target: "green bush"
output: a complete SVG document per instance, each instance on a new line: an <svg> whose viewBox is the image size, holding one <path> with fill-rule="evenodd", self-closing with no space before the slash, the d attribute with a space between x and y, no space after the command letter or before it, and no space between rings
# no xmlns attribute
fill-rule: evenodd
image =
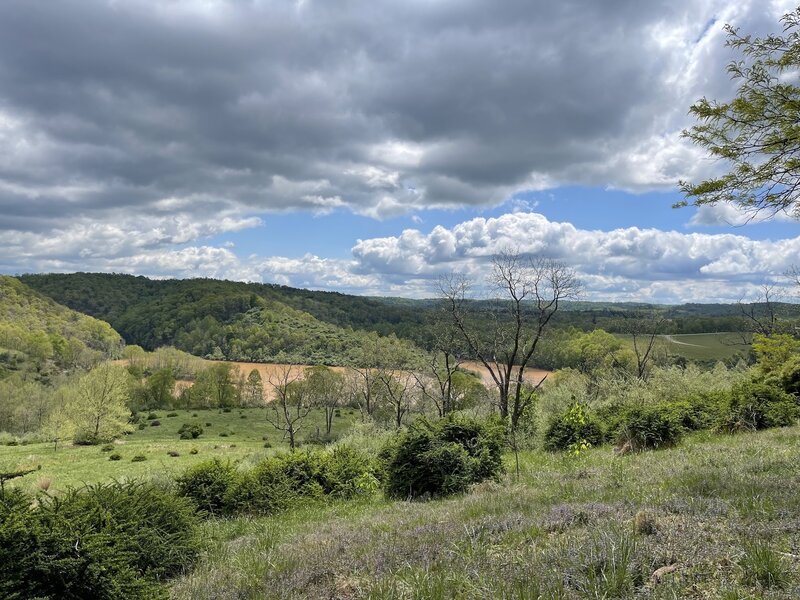
<svg viewBox="0 0 800 600"><path fill-rule="evenodd" d="M121 460L122 456L118 453L114 453L110 455L109 456L109 460L112 461L117 461Z"/></svg>
<svg viewBox="0 0 800 600"><path fill-rule="evenodd" d="M577 450L584 445L595 446L602 444L604 438L602 426L598 418L588 412L586 405L576 402L563 413L554 417L547 426L544 435L544 449L550 451L558 451Z"/></svg>
<svg viewBox="0 0 800 600"><path fill-rule="evenodd" d="M795 395L796 397L800 397L800 355L795 355L785 362L779 372L780 382L782 387L785 392Z"/></svg>
<svg viewBox="0 0 800 600"><path fill-rule="evenodd" d="M142 462L146 460L146 456L144 455L139 454L132 457L131 462Z"/></svg>
<svg viewBox="0 0 800 600"><path fill-rule="evenodd" d="M190 468L176 479L179 494L189 498L195 503L200 510L213 514L221 514L225 509L225 498L231 485L237 477L235 468L227 462L223 463L218 458L213 460L200 463Z"/></svg>
<svg viewBox="0 0 800 600"><path fill-rule="evenodd" d="M194 423L192 424L183 424L177 433L178 433L181 439L196 439L203 433L203 429L199 423Z"/></svg>
<svg viewBox="0 0 800 600"><path fill-rule="evenodd" d="M106 444L101 447L101 451L104 452L110 452L114 450L116 445L112 444Z"/></svg>
<svg viewBox="0 0 800 600"><path fill-rule="evenodd" d="M621 415L615 430L615 437L618 448L624 451L635 451L650 450L674 446L679 442L684 432L680 417L669 404L656 404L652 405L629 407Z"/></svg>
<svg viewBox="0 0 800 600"><path fill-rule="evenodd" d="M236 477L229 487L224 499L224 504L228 511L239 513L273 514L286 509L298 499L298 495L296 491L277 460L266 459L249 471Z"/></svg>
<svg viewBox="0 0 800 600"><path fill-rule="evenodd" d="M795 398L778 387L768 383L753 381L747 381L737 384L732 388L728 402L722 415L718 422L718 427L721 431L730 432L757 430L794 424L800 415L800 409Z"/></svg>
<svg viewBox="0 0 800 600"><path fill-rule="evenodd" d="M385 474L385 491L389 497L400 498L438 497L463 492L470 484L498 476L502 469L503 428L497 423L449 416L434 422L420 418L408 431L397 434L381 451Z"/></svg>
<svg viewBox="0 0 800 600"><path fill-rule="evenodd" d="M326 485L325 492L336 497L349 498L360 495L370 495L376 491L380 484L378 477L378 465L364 453L349 445L340 445L335 447L327 457L325 479Z"/></svg>
<svg viewBox="0 0 800 600"><path fill-rule="evenodd" d="M165 416L170 417L177 417L178 415L178 413L176 412L170 412Z"/></svg>
<svg viewBox="0 0 800 600"><path fill-rule="evenodd" d="M667 410L672 412L683 428L689 431L705 430L714 427L725 410L729 397L728 392L717 391L715 392L705 392L689 398L663 405Z"/></svg>
<svg viewBox="0 0 800 600"><path fill-rule="evenodd" d="M0 597L9 599L40 598L147 599L167 597L167 592L158 582L182 572L196 560L200 546L197 534L198 521L189 502L152 483L133 482L96 485L80 490L70 490L60 497L40 496L37 504L31 498L15 489L0 495Z"/></svg>

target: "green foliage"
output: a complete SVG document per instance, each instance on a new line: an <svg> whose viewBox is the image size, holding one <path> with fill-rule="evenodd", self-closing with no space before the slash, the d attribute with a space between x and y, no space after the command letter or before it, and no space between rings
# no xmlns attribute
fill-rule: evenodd
<svg viewBox="0 0 800 600"><path fill-rule="evenodd" d="M742 52L745 59L729 63L727 71L739 85L735 98L729 102L720 102L703 98L689 109L699 122L683 134L715 157L725 160L730 166L729 171L721 176L696 183L681 182L682 191L698 205L729 202L750 210L791 211L798 215L797 181L800 174L800 146L798 142L797 125L800 120L800 88L784 75L794 72L800 65L800 8L783 16L783 34L760 38L740 35L734 27L727 25L727 45Z"/></svg>
<svg viewBox="0 0 800 600"><path fill-rule="evenodd" d="M615 440L618 448L625 452L661 449L673 446L679 442L684 433L680 417L669 403L629 407L624 410L615 424L614 431Z"/></svg>
<svg viewBox="0 0 800 600"><path fill-rule="evenodd" d="M544 435L544 448L549 451L568 451L572 453L578 453L590 447L600 445L604 439L603 430L599 419L590 413L587 406L580 402L574 402L565 412L553 418L548 425Z"/></svg>
<svg viewBox="0 0 800 600"><path fill-rule="evenodd" d="M744 381L734 387L731 391L728 403L718 422L719 430L733 432L754 430L793 425L800 415L800 409L795 398L778 387L770 383L755 381Z"/></svg>
<svg viewBox="0 0 800 600"><path fill-rule="evenodd" d="M0 495L0 596L11 600L37 597L72 599L93 598L110 600L120 598L142 599L167 598L166 590L157 583L181 572L194 562L199 552L198 521L189 502L154 484L136 482L90 486L82 490L70 489L61 497L42 496L37 503L16 489Z"/></svg>
<svg viewBox="0 0 800 600"><path fill-rule="evenodd" d="M753 342L752 346L757 358L757 364L763 373L768 374L779 371L790 359L797 356L800 351L800 341L787 334L777 334L770 336L755 334L753 337Z"/></svg>
<svg viewBox="0 0 800 600"><path fill-rule="evenodd" d="M368 496L373 494L379 489L378 468L375 462L362 450L350 445L338 445L329 454L326 466L325 481L325 492L335 497L350 498L357 496Z"/></svg>
<svg viewBox="0 0 800 600"><path fill-rule="evenodd" d="M785 362L780 368L779 372L780 382L783 390L800 398L800 355L794 355Z"/></svg>
<svg viewBox="0 0 800 600"><path fill-rule="evenodd" d="M129 429L128 421L130 413L126 403L130 376L124 367L106 362L99 365L80 379L77 386L66 407L70 418L76 428L75 441L97 443L114 439Z"/></svg>
<svg viewBox="0 0 800 600"><path fill-rule="evenodd" d="M451 415L434 422L421 418L407 430L396 435L381 452L385 474L385 492L390 497L404 499L445 496L465 491L470 484L498 476L502 470L501 456L502 452L503 429L496 422L484 422Z"/></svg>
<svg viewBox="0 0 800 600"><path fill-rule="evenodd" d="M183 424L178 431L178 433L181 439L195 439L199 437L204 431L202 427L199 423L194 423L190 424Z"/></svg>
<svg viewBox="0 0 800 600"><path fill-rule="evenodd" d="M221 514L225 508L226 496L231 485L237 477L235 468L229 463L217 459L195 465L177 478L178 491L181 495L189 498L196 504L198 508L211 514Z"/></svg>
<svg viewBox="0 0 800 600"><path fill-rule="evenodd" d="M56 373L86 367L103 358L117 357L121 349L121 337L106 323L59 305L52 300L33 290L14 278L0 275L0 379L14 371L37 378L46 380L49 373Z"/></svg>

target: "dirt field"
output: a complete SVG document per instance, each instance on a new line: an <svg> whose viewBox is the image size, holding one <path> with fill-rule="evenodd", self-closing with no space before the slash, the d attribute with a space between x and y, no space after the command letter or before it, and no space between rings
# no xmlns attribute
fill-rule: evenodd
<svg viewBox="0 0 800 600"><path fill-rule="evenodd" d="M465 361L460 364L465 369L479 373L480 373L483 379L484 385L489 386L494 385L494 382L488 370L483 364L478 361ZM525 371L525 381L532 384L536 384L543 380L551 371L530 368Z"/></svg>

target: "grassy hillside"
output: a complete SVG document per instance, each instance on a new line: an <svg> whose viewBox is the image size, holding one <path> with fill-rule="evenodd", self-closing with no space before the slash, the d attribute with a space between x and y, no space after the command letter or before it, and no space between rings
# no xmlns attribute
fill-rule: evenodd
<svg viewBox="0 0 800 600"><path fill-rule="evenodd" d="M44 377L54 371L67 370L88 364L101 357L113 357L119 352L122 341L120 336L109 324L58 304L46 296L30 288L15 278L0 276L0 379L16 373L23 377Z"/></svg>
<svg viewBox="0 0 800 600"><path fill-rule="evenodd" d="M580 459L537 452L523 454L521 480L481 485L463 497L424 503L374 501L313 505L269 518L208 522L205 529L209 551L201 565L173 586L173 596L182 599L221 598L389 598L464 599L501 598L535 599L658 598L790 599L800 594L797 560L798 536L796 524L800 489L794 466L800 458L800 428L793 428L740 436L694 436L679 448L615 458L608 449L593 449Z"/></svg>

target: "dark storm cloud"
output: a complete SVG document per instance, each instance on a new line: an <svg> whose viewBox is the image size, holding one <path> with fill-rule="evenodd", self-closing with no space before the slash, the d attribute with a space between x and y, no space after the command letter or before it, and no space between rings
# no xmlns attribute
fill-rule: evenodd
<svg viewBox="0 0 800 600"><path fill-rule="evenodd" d="M518 191L574 183L641 189L673 185L677 177L698 166L694 156L677 139L689 103L704 92L713 95L731 88L721 66L727 59L714 18L774 29L775 14L758 3L727 5L720 0L663 2L571 0L559 1L264 2L104 0L3 0L0 9L0 229L17 235L88 236L78 247L105 240L110 226L155 247L187 237L252 226L255 213L290 209L320 211L343 208L378 217L433 206L494 204ZM6 261L13 247L0 245Z"/></svg>

